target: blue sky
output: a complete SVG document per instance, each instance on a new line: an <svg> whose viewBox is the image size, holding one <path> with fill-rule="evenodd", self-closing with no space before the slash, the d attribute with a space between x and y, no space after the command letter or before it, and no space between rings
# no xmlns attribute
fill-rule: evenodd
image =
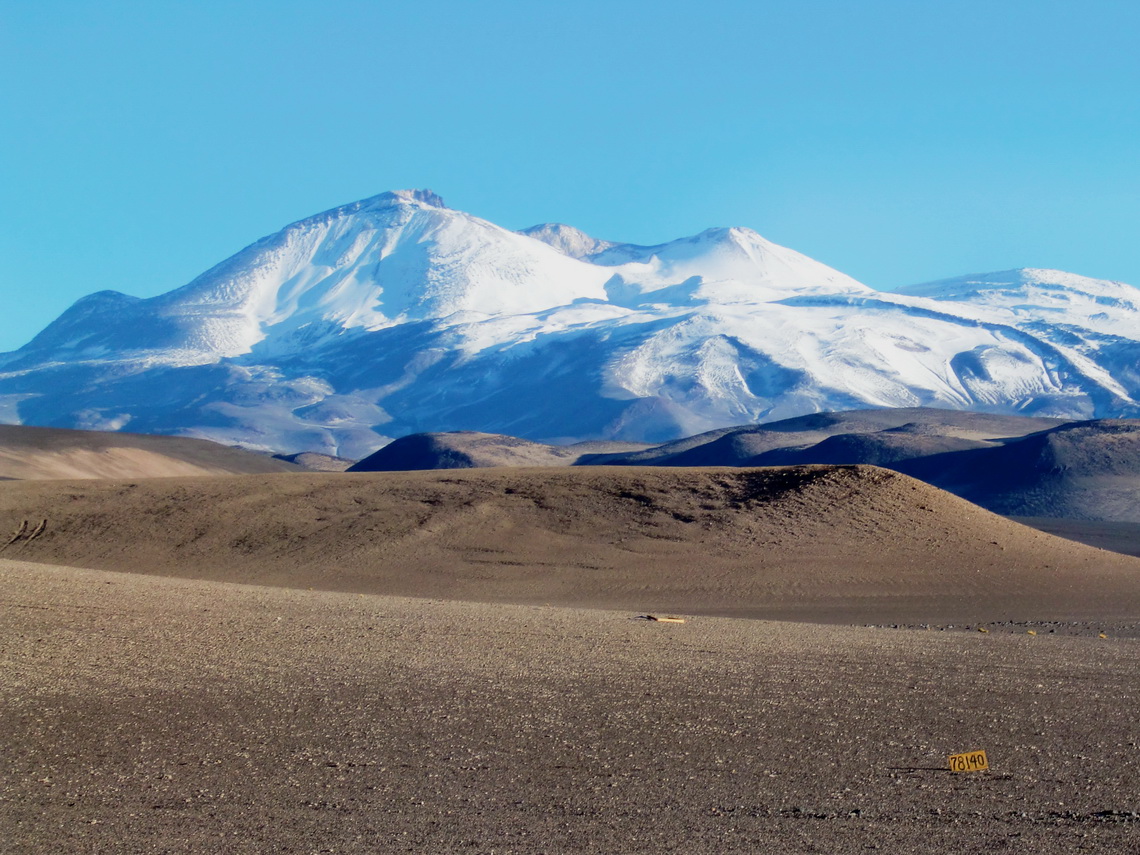
<svg viewBox="0 0 1140 855"><path fill-rule="evenodd" d="M1128 2L821 0L686 3L612 2L216 2L0 0L0 294L5 302L0 351L20 346L81 295L108 288L146 297L177 287L262 235L329 207L399 187L431 187L451 205L515 229L545 221L567 222L603 238L653 244L712 226L745 225L879 288L1021 266L1053 267L1140 284L1140 3Z"/></svg>

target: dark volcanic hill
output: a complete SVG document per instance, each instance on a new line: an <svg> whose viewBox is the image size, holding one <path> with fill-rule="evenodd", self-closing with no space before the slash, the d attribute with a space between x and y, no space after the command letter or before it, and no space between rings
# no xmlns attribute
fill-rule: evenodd
<svg viewBox="0 0 1140 855"><path fill-rule="evenodd" d="M843 464L860 463L895 468L904 461L952 452L993 447L988 442L951 436L944 436L924 430L912 431L909 425L878 432L861 434L842 434L829 437L808 448L777 449L760 454L750 460L750 464L758 466L812 464Z"/></svg>
<svg viewBox="0 0 1140 855"><path fill-rule="evenodd" d="M878 445L897 447L904 458L915 454L900 451L909 446L919 450L927 439L932 453L951 449L952 442L939 449L937 440L962 440L984 443L1010 437L1017 437L1063 424L1064 420L959 411L923 407L859 410L819 413L762 424L723 429L685 438L631 454L622 454L591 460L595 463L680 466L779 465L773 460L761 460L760 456L776 450L801 451L838 435L867 435L896 430L899 435L888 437ZM841 462L831 459L811 459L811 454L793 462ZM821 457L833 457L840 446L833 451L824 448ZM871 460L846 459L842 462L876 462ZM876 451L886 460L892 456ZM906 436L927 438L907 440Z"/></svg>
<svg viewBox="0 0 1140 855"><path fill-rule="evenodd" d="M1140 522L1140 420L1100 420L1070 423L993 448L964 451L914 460L898 468L1001 514L1010 515L1129 522Z"/></svg>

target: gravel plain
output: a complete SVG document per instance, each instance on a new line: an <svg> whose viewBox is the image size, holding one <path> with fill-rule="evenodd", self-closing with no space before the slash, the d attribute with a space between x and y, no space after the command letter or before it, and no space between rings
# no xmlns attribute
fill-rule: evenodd
<svg viewBox="0 0 1140 855"><path fill-rule="evenodd" d="M685 623L652 622L636 611L470 603L239 585L0 561L0 853L599 853L1140 852L1140 642L1113 634L1033 634L1011 626L989 632L819 625L685 615ZM990 771L950 774L949 753L985 748Z"/></svg>

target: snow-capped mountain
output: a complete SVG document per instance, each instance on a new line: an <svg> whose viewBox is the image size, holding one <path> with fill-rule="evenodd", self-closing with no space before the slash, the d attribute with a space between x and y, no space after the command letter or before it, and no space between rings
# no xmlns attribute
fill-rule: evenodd
<svg viewBox="0 0 1140 855"><path fill-rule="evenodd" d="M567 225L546 224L516 233L447 206L428 190L383 194L299 221L253 244L178 290L145 300L105 291L80 300L22 349L0 356L0 422L183 434L282 452L313 450L349 457L363 457L393 437L420 431L468 429L557 441L608 438L656 442L719 427L832 410L864 407L927 406L1078 418L1140 415L1140 292L1131 287L1053 271L1028 270L951 280L884 293L743 228L710 229L696 236L648 247L599 240Z"/></svg>
<svg viewBox="0 0 1140 855"><path fill-rule="evenodd" d="M1024 268L1015 270L961 277L905 287L895 292L1002 311L1009 322L1023 325L1036 324L1040 329L1069 327L1078 330L1094 331L1105 336L1137 337L1137 319L1140 314L1140 289L1124 283L1090 278L1057 270Z"/></svg>

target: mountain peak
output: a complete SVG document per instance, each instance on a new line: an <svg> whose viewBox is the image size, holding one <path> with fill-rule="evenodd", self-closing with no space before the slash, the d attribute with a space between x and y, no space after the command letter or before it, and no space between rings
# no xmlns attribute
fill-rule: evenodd
<svg viewBox="0 0 1140 855"><path fill-rule="evenodd" d="M380 213L403 209L420 210L435 210L450 211L443 199L429 189L401 189L382 193L329 209L289 224L279 232L261 240L273 239L292 229L326 225L333 221L354 217L359 214Z"/></svg>
<svg viewBox="0 0 1140 855"><path fill-rule="evenodd" d="M363 201L365 205L386 205L402 203L419 203L428 207L447 208L447 206L441 197L429 189L402 189L382 193Z"/></svg>
<svg viewBox="0 0 1140 855"><path fill-rule="evenodd" d="M542 241L568 256L582 260L586 260L617 245L616 243L595 238L572 226L559 223L544 223L521 230L517 233Z"/></svg>

